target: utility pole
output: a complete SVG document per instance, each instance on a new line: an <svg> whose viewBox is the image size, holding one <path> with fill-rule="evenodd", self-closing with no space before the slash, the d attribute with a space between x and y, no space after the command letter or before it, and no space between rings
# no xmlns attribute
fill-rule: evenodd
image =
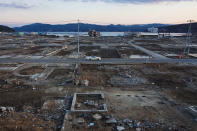
<svg viewBox="0 0 197 131"><path fill-rule="evenodd" d="M77 30L78 34L77 35L77 51L78 49L77 53L77 57L78 61L75 67L75 76L74 74L75 79L74 77L75 81L76 82L79 71L79 60L80 56L79 58L80 54L79 55L80 51L80 48L79 50L80 46L80 34L79 31L80 27L79 23L80 25L79 20L78 18L77 25L78 25Z"/></svg>
<svg viewBox="0 0 197 131"><path fill-rule="evenodd" d="M189 26L186 38L185 48L183 53L183 57L187 54L185 53L189 54L190 52L191 38L191 34L192 22L195 22L193 20L189 20L186 22L189 22Z"/></svg>
<svg viewBox="0 0 197 131"><path fill-rule="evenodd" d="M80 45L79 41L80 43L80 37L79 39L80 35L79 31L80 27L79 23L80 25L79 20L78 18L78 58L79 60L80 47L79 43Z"/></svg>

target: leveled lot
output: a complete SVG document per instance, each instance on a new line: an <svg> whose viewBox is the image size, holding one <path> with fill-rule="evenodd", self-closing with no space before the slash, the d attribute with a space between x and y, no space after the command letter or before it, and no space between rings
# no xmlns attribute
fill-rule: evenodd
<svg viewBox="0 0 197 131"><path fill-rule="evenodd" d="M135 38L134 43L143 47L149 50L159 53L159 54L173 58L178 58L178 56L182 53L183 53L185 47L186 39L185 37L177 37L179 38L164 39L160 39L152 38L154 39L146 38L142 38L136 39ZM196 36L193 36L191 39L191 45L193 45L195 46L192 46L190 52L191 54L195 54L197 53L197 49L195 45L196 45L197 44L196 41L197 40ZM190 58L192 57L186 56L186 58ZM174 56L175 54L177 56ZM173 56L171 56L172 54Z"/></svg>
<svg viewBox="0 0 197 131"><path fill-rule="evenodd" d="M70 93L79 92L103 92L105 95L106 103L108 107L108 111L103 117L107 115L111 115L118 121L129 119L135 121L140 121L143 126L144 121L148 121L152 123L158 123L158 127L155 129L149 129L152 130L160 130L165 131L172 127L177 130L196 130L197 125L193 117L184 109L192 105L197 105L196 100L197 93L196 86L197 82L195 77L197 74L197 69L195 66L183 65L157 64L142 64L140 65L131 65L113 66L103 65L99 66L87 65L82 65L81 68L81 74L80 72L81 79L85 79L89 80L89 87L84 87L75 89ZM105 120L99 121L91 120L96 124L102 125L100 129L93 128L95 130L109 130L116 129L116 126L122 122L117 122L117 124L108 125L105 124ZM82 130L85 126L87 131L93 129L89 127L87 122L83 123L83 124L72 129L73 127L72 125L68 130L77 130L77 127L80 126L78 130ZM115 84L111 82L114 76L118 77L119 81ZM128 130L135 130L135 128L128 128ZM188 81L189 75L191 80ZM123 126L127 126L123 124Z"/></svg>
<svg viewBox="0 0 197 131"><path fill-rule="evenodd" d="M53 81L55 84L57 91L49 90L55 86L49 85L49 81L45 84L40 84L32 81L30 78L28 79L22 77L18 77L14 75L13 71L0 71L0 108L4 107L9 111L3 112L0 109L0 130L6 131L9 130L38 130L43 131L48 130L50 131L57 130L61 127L64 116L65 111L60 108L64 108L64 99L65 94L60 94L62 87L58 89L57 86L58 82ZM20 72L25 75L33 75L37 73L42 73L43 69L39 66L33 66L25 69ZM61 70L59 75L64 75L63 77L67 75L65 70ZM50 77L54 78L53 74L57 76L57 71L55 71L56 74L53 73ZM58 98L59 97L63 97L62 100ZM53 99L50 98L55 98L53 103ZM57 97L58 99L60 101L57 101ZM4 66L6 65L1 65Z"/></svg>
<svg viewBox="0 0 197 131"><path fill-rule="evenodd" d="M192 65L172 64L144 64L122 65L79 65L78 70L76 65L56 65L50 66L49 64L43 65L36 64L18 71L21 75L28 75L28 77L18 77L13 74L18 70L10 70L0 71L0 107L6 107L8 111L5 113L0 112L0 130L60 130L62 126L65 113L69 113L65 120L65 131L82 131L93 130L95 131L104 130L108 131L117 130L117 126L124 127L126 131L166 131L170 130L175 131L193 131L197 130L197 125L195 120L197 117L189 112L186 108L193 106L197 106L197 67ZM82 37L81 50L85 55L93 55L100 56L104 58L122 58L123 53L127 55L123 58L127 58L131 55L140 55L145 56L147 55L129 46L128 42L128 38L116 37L104 37L96 38ZM108 111L103 113L98 112L88 113L74 113L69 111L74 93L87 93L104 93L105 98L102 104L106 103ZM65 49L54 55L66 57L76 51L76 39L72 38L40 37L34 37L31 36L23 38L22 42L27 42L30 38L34 40L35 47L31 47L27 46L29 50L25 53L25 49L18 52L20 54L26 53L31 55L35 54L42 55L43 52L50 52L47 46L51 42L62 45L69 45L68 49ZM183 40L178 38L171 40L135 40L134 43L154 51L161 53L174 53L180 43L176 40ZM91 109L96 106L97 108L100 104L89 101L88 97L83 101L79 100L79 104L76 108L83 108L84 105ZM177 42L174 50L170 50L166 44L173 45L174 40ZM19 65L0 64L2 70L5 67L16 67ZM1 45L4 40L12 42L9 37L1 41ZM45 71L45 75L41 80L42 74ZM36 75L38 79L32 80ZM6 49L10 53L15 53ZM20 39L13 37L14 40ZM14 111L10 110L14 107Z"/></svg>

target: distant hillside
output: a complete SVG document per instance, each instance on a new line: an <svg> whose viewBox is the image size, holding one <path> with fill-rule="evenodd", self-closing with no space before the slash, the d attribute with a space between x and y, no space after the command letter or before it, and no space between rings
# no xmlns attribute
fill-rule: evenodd
<svg viewBox="0 0 197 131"><path fill-rule="evenodd" d="M80 23L80 31L82 32L86 32L90 30L88 29L93 29L97 31L104 32L118 32L133 31L137 31L142 32L147 31L147 28L154 27L156 27L167 26L163 24L154 24L136 25L102 25L88 24ZM38 23L33 24L27 25L20 27L13 28L17 31L20 32L76 32L77 30L77 25L76 23L72 24L58 25L54 25Z"/></svg>
<svg viewBox="0 0 197 131"><path fill-rule="evenodd" d="M0 32L14 32L14 29L11 28L6 26L0 25Z"/></svg>
<svg viewBox="0 0 197 131"><path fill-rule="evenodd" d="M161 32L165 32L180 33L184 33L188 32L188 30L189 24L180 24L178 25L173 25L160 27L159 30ZM197 33L197 23L192 23L192 30L191 28L192 33Z"/></svg>

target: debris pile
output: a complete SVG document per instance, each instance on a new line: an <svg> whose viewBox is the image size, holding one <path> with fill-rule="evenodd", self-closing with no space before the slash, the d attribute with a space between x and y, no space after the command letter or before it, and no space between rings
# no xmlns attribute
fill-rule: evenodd
<svg viewBox="0 0 197 131"><path fill-rule="evenodd" d="M57 131L58 129L59 131L62 127L63 122L65 114L68 111L66 110L70 110L71 104L71 99L73 98L69 97L64 97L66 98L58 98L50 99L44 102L43 107L41 109L41 113L40 115L44 120L49 121L53 121L55 123Z"/></svg>
<svg viewBox="0 0 197 131"><path fill-rule="evenodd" d="M72 105L71 111L76 112L103 112L107 111L106 104L104 102L104 95L101 93L96 93L98 94L94 93L95 94L91 93L76 93L74 96L73 100Z"/></svg>
<svg viewBox="0 0 197 131"><path fill-rule="evenodd" d="M12 107L0 107L0 118L1 116L1 115L5 115L7 113L12 113L16 110Z"/></svg>
<svg viewBox="0 0 197 131"><path fill-rule="evenodd" d="M49 121L46 121L33 114L24 112L16 112L1 118L0 116L0 130L4 130L2 131L9 130L36 130L43 131L48 130L46 131L51 131L55 130L55 126L53 122Z"/></svg>
<svg viewBox="0 0 197 131"><path fill-rule="evenodd" d="M131 130L142 131L151 130L158 131L156 130L175 131L191 131L191 129L189 127L181 125L169 125L166 123L165 123L162 121L157 122L153 122L146 120L141 121L129 119L129 118L122 119L118 119L110 115L101 113L95 113L97 114L91 113L76 113L74 114L69 114L67 118L67 119L71 125L72 128L80 130L83 129L89 129L89 128L93 129L97 129L98 127L101 129L109 129L117 131Z"/></svg>
<svg viewBox="0 0 197 131"><path fill-rule="evenodd" d="M127 71L129 72L122 72L116 75L111 77L109 81L110 84L114 86L126 86L135 85L146 84L147 82L147 80L145 78L138 76L136 72L131 70Z"/></svg>

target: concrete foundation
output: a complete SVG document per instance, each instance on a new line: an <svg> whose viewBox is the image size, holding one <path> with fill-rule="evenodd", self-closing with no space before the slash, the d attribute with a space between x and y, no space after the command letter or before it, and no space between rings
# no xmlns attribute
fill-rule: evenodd
<svg viewBox="0 0 197 131"><path fill-rule="evenodd" d="M107 112L107 107L105 103L104 102L104 94L102 93L75 93L73 99L71 108L71 112Z"/></svg>

